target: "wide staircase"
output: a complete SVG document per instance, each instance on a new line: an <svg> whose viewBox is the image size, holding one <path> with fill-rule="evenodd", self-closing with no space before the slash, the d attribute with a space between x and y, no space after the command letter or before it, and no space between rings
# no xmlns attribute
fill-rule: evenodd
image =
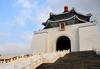
<svg viewBox="0 0 100 69"><path fill-rule="evenodd" d="M100 69L100 56L97 56L95 52L91 51L82 51L78 52L72 52L68 54L67 53L64 57L60 57L56 62L52 63L44 63L37 67L36 69Z"/></svg>

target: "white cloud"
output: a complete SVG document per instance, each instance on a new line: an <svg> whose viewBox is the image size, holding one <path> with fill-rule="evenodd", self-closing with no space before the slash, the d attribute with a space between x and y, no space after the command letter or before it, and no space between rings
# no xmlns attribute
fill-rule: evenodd
<svg viewBox="0 0 100 69"><path fill-rule="evenodd" d="M32 11L30 10L20 10L22 11L18 14L20 15L15 16L15 20L13 21L15 25L21 24L19 25L24 25L26 20L29 19L31 19L31 15Z"/></svg>
<svg viewBox="0 0 100 69"><path fill-rule="evenodd" d="M36 3L37 5L37 1L34 1L34 3L32 3L28 0L15 0L18 1L11 6L15 7L19 7L18 6L22 8L23 9L27 8L27 9L31 8L29 9L33 8L36 8L37 7Z"/></svg>
<svg viewBox="0 0 100 69"><path fill-rule="evenodd" d="M14 54L18 53L16 54L21 53L28 53L30 45L29 47L29 44L23 43L6 43L1 45L0 46L0 54Z"/></svg>
<svg viewBox="0 0 100 69"><path fill-rule="evenodd" d="M14 17L16 18L13 20L14 26L23 25L25 25L25 22L28 20L33 20L32 17L33 19L32 13L35 8L36 10L37 4L37 2L31 3L30 4L29 0L18 0L16 4L14 4L14 6L17 5L19 6L16 6L21 8L22 9L18 12L20 13Z"/></svg>
<svg viewBox="0 0 100 69"><path fill-rule="evenodd" d="M31 8L33 5L27 0L18 0L18 2L17 3L21 5L22 8Z"/></svg>
<svg viewBox="0 0 100 69"><path fill-rule="evenodd" d="M30 32L25 32L23 37L21 38L28 41L32 41L33 36L33 32L32 32L28 31Z"/></svg>
<svg viewBox="0 0 100 69"><path fill-rule="evenodd" d="M46 21L48 19L50 11L51 11L51 9L47 10L46 9L42 11L46 11L44 12L39 12L37 16L37 22L41 23L42 22Z"/></svg>

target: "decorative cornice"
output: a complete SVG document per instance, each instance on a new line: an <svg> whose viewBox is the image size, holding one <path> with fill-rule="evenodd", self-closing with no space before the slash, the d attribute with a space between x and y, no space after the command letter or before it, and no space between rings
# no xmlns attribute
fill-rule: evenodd
<svg viewBox="0 0 100 69"><path fill-rule="evenodd" d="M47 33L48 34L50 32L44 31L40 32L36 31L34 31L34 35L35 34Z"/></svg>

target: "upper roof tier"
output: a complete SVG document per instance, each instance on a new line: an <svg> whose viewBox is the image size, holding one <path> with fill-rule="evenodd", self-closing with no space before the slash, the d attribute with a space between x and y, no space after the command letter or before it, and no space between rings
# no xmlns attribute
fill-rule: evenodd
<svg viewBox="0 0 100 69"><path fill-rule="evenodd" d="M87 14L85 15L78 12L77 12L73 7L70 11L61 13L59 14L55 14L51 12L50 11L50 16L48 20L57 21L55 20L60 20L72 17L72 16L76 15L81 19L86 21L90 21L90 17L92 16L91 12L90 14Z"/></svg>
<svg viewBox="0 0 100 69"><path fill-rule="evenodd" d="M49 28L58 27L59 26L59 22L65 22L65 25L69 25L81 23L85 23L90 21L90 17L92 16L91 12L90 14L85 14L85 15L78 12L73 8L69 11L58 14L55 14L50 12L50 16L48 20L47 21L42 23L45 27L43 28L45 29Z"/></svg>

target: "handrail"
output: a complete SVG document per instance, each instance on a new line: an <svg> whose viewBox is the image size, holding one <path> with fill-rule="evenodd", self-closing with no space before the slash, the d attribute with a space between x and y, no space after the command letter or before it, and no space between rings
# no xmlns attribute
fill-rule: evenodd
<svg viewBox="0 0 100 69"><path fill-rule="evenodd" d="M18 61L22 59L33 57L35 54L16 54L14 55L4 55L0 56L0 64L7 64L12 63L16 61Z"/></svg>
<svg viewBox="0 0 100 69"><path fill-rule="evenodd" d="M62 50L64 51L51 52L47 53L33 54L23 54L9 55L10 56L6 55L5 58L3 54L3 56L0 56L1 57L0 62L0 64L8 64L10 65L5 65L2 69L6 67L6 68L10 66L11 68L11 69L15 68L13 69L34 69L43 63L51 63L55 62L58 58L62 57L67 53L69 53L69 50L65 51L67 50ZM13 62L13 66L12 64Z"/></svg>
<svg viewBox="0 0 100 69"><path fill-rule="evenodd" d="M50 60L46 58L42 57L39 59L33 62L32 63L32 58L30 64L27 65L21 68L21 69L25 69L26 67L30 66L30 69L34 69L40 65L40 64L45 63L52 63L56 61L59 57L63 57L66 53L69 53L69 51L60 51L62 52L58 51L59 52L53 52L57 55L53 57L55 58L50 59ZM41 56L42 56L42 55L41 54Z"/></svg>

